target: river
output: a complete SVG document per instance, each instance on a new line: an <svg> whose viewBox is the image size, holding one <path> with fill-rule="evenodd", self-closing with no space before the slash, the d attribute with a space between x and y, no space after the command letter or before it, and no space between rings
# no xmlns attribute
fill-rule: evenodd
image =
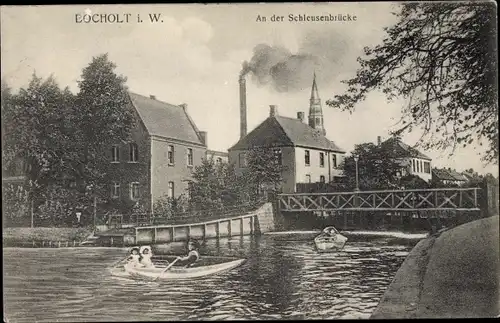
<svg viewBox="0 0 500 323"><path fill-rule="evenodd" d="M54 249L4 248L4 321L19 322L142 321L248 319L311 319L368 318L410 250L419 241L401 238L377 237L352 237L341 252L329 254L320 254L316 252L310 235L298 234L281 235L277 234L208 242L201 250L202 255L236 256L248 258L243 265L226 273L195 281L163 281L151 282L113 277L109 273L109 267L126 255L127 250L123 248L66 248ZM179 253L183 246L174 245L153 247L156 253L164 252Z"/></svg>

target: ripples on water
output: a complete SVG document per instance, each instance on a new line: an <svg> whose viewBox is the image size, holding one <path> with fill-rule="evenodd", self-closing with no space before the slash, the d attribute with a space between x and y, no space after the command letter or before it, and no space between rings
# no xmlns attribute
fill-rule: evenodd
<svg viewBox="0 0 500 323"><path fill-rule="evenodd" d="M236 319L315 319L368 318L377 305L380 298L393 278L395 273L416 241L395 242L388 238L350 239L342 252L327 254L317 254L311 239L301 240L299 235L282 237L275 235L258 238L247 237L223 241L210 241L201 249L201 254L244 257L248 260L240 267L226 273L194 281L170 281L149 282L111 276L108 267L125 256L126 249L108 248L27 249L4 248L4 289L5 317L11 322L98 321L211 320ZM183 252L178 245L164 247L175 253ZM153 248L160 253L163 248Z"/></svg>

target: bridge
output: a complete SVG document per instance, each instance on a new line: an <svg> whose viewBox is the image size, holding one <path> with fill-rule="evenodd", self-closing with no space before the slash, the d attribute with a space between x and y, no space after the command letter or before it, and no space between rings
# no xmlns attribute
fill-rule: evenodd
<svg viewBox="0 0 500 323"><path fill-rule="evenodd" d="M325 193L303 193L281 194L278 195L279 208L281 212L314 211L337 211L341 210L354 211L385 211L392 212L419 211L443 211L447 210L464 211L480 211L480 203L478 197L479 188L440 188L438 189L419 189L345 192Z"/></svg>

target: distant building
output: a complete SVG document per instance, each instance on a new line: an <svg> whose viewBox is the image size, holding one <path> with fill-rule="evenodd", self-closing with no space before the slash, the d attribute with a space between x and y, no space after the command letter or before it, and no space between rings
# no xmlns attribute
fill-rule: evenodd
<svg viewBox="0 0 500 323"><path fill-rule="evenodd" d="M432 177L433 181L437 182L441 182L442 184L449 185L456 185L460 186L468 182L468 177L463 174L459 173L456 171L450 168L441 168L443 169L434 168L432 171Z"/></svg>
<svg viewBox="0 0 500 323"><path fill-rule="evenodd" d="M206 155L206 132L199 131L188 113L186 104L172 105L158 100L153 96L147 97L133 93L129 93L130 101L129 107L135 112L136 121L131 131L133 139L129 142L117 142L108 149L109 170L112 180L110 184L110 198L138 202L143 205L146 210L151 210L155 201L163 196L176 197L187 193L188 184L195 166L200 165L202 160Z"/></svg>
<svg viewBox="0 0 500 323"><path fill-rule="evenodd" d="M342 177L342 172L339 166L344 159L345 151L337 146L334 142L326 138L320 99L318 93L315 76L314 75L311 93L308 123L304 123L304 112L298 112L296 119L278 115L278 107L271 104L269 117L265 120L252 131L243 137L233 146L229 150L229 162L234 164L237 172L241 173L246 167L246 152L255 147L272 149L279 157L279 161L283 166L281 189L284 193L296 192L297 183L313 183L320 182L327 183L333 181L335 177Z"/></svg>
<svg viewBox="0 0 500 323"><path fill-rule="evenodd" d="M209 159L213 159L214 162L219 163L228 163L229 159L229 154L226 152L211 150L207 150L206 154L206 158Z"/></svg>
<svg viewBox="0 0 500 323"><path fill-rule="evenodd" d="M429 183L432 177L431 168L432 170L432 159L416 149L406 144L398 137L394 136L382 142L380 137L377 138L378 144L381 147L388 150L392 156L399 156L396 161L401 165L400 176L413 175L418 176Z"/></svg>

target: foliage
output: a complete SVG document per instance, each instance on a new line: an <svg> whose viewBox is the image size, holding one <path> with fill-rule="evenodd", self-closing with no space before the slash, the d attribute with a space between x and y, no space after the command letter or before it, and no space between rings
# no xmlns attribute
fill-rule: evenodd
<svg viewBox="0 0 500 323"><path fill-rule="evenodd" d="M125 83L127 79L114 73L115 64L109 61L107 53L93 58L91 63L83 69L78 94L74 95L67 89L60 89L53 77L43 80L34 74L27 88L21 88L18 94L13 94L8 85L2 82L2 156L3 172L11 172L22 160L27 166L21 171L27 175L26 186L32 199L36 201L36 206L40 205L43 199L58 199L58 203L44 205L38 214L55 212L52 217L62 219L71 207L83 201L89 206L93 196L100 196L102 200L108 198L108 164L104 150L108 148L111 140L129 140L131 126L134 120L133 112L126 108L129 100ZM67 185L68 181L77 184L72 186Z"/></svg>
<svg viewBox="0 0 500 323"><path fill-rule="evenodd" d="M262 193L264 189L268 188L274 191L278 190L282 179L282 173L284 169L281 160L281 156L276 153L273 148L254 147L246 152L247 170L244 175L246 181L255 192L258 195Z"/></svg>
<svg viewBox="0 0 500 323"><path fill-rule="evenodd" d="M5 223L10 225L12 224L17 225L28 222L30 222L25 220L29 217L29 201L28 196L29 192L21 185L8 183L4 183L2 186L2 212L4 217Z"/></svg>
<svg viewBox="0 0 500 323"><path fill-rule="evenodd" d="M343 170L345 175L343 183L346 189L351 190L356 187L356 163L354 159L354 155L358 155L358 169L359 187L361 190L382 189L396 189L398 186L398 173L403 166L397 156L390 151L383 148L372 143L365 143L356 146L351 156L347 156L340 166Z"/></svg>
<svg viewBox="0 0 500 323"><path fill-rule="evenodd" d="M425 189L430 188L430 184L417 175L409 174L405 176L404 176L399 179L398 186L402 189Z"/></svg>
<svg viewBox="0 0 500 323"><path fill-rule="evenodd" d="M36 195L36 192L41 192L54 181L61 178L67 151L67 144L71 139L66 136L68 125L65 121L70 114L69 106L71 102L71 96L68 92L60 90L54 79L50 77L44 81L34 75L27 89L21 89L17 95L10 96L2 107L2 115L4 128L3 137L3 164L8 167L22 160L28 165L25 169L29 185L31 189L30 193Z"/></svg>
<svg viewBox="0 0 500 323"><path fill-rule="evenodd" d="M82 79L78 84L80 90L76 97L75 104L76 109L73 115L74 131L71 149L74 153L70 170L73 176L81 182L79 187L91 191L105 199L108 194L108 184L107 172L108 162L104 151L108 149L111 141L130 140L130 130L134 120L133 112L126 108L129 101L125 83L127 79L114 73L116 65L107 59L109 55L105 54L93 58L92 62L83 70Z"/></svg>
<svg viewBox="0 0 500 323"><path fill-rule="evenodd" d="M200 210L205 209L221 209L224 205L223 197L228 197L228 189L231 193L231 189L225 187L225 184L231 184L230 178L231 174L227 168L229 166L225 163L217 164L211 159L203 159L201 165L196 166L193 175L193 180L190 186L190 203L192 208Z"/></svg>
<svg viewBox="0 0 500 323"><path fill-rule="evenodd" d="M356 104L364 99L369 92L376 89L384 91L389 101L399 96L408 99L409 104L402 109L403 117L397 133L411 132L417 126L423 129L421 141L426 149L432 147L443 149L459 145L466 146L476 142L480 145L486 140L488 147L482 158L489 162L498 163L498 109L496 84L497 74L496 23L496 9L494 3L483 2L427 3L414 2L400 5L401 10L396 14L399 20L394 26L385 29L387 35L382 44L364 50L365 56L357 59L361 66L354 78L344 81L348 86L346 93L335 97L326 103L332 107L353 111Z"/></svg>
<svg viewBox="0 0 500 323"><path fill-rule="evenodd" d="M185 195L182 194L176 198L168 197L170 196L165 195L160 198L156 200L153 206L154 214L155 217L172 218L176 215L186 212L188 206L188 202Z"/></svg>

